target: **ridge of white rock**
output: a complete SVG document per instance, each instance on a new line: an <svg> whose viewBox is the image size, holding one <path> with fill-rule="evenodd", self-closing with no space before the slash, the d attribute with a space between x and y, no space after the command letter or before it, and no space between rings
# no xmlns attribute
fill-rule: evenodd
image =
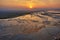
<svg viewBox="0 0 60 40"><path fill-rule="evenodd" d="M53 15L51 14L51 16L48 16L48 15L41 15L40 13L32 13L32 14L28 14L28 15L20 16L15 18L10 18L10 19L0 19L0 38L1 36L6 36L6 35L18 35L18 34L23 34L21 36L23 36L22 39L23 37L26 37L26 38L31 38L32 40L38 40L38 39L41 39L41 40L52 40L52 37L54 39L54 36L57 35L58 33L60 33L60 19L56 19L56 18L54 18L56 15ZM23 35L24 35L24 36ZM26 36L27 35L27 36ZM40 38L39 38L40 37Z"/></svg>

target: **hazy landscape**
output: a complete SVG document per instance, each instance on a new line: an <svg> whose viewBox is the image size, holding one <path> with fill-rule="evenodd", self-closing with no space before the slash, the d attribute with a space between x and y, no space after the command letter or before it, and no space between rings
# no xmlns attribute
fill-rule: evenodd
<svg viewBox="0 0 60 40"><path fill-rule="evenodd" d="M60 11L40 11L40 12L38 11L37 13L36 11L32 12L29 11L26 13L26 11L25 12L22 12L22 11L21 12L19 11L19 12L18 11L15 11L15 13L14 12L9 12L4 14L4 15L0 12L0 14L2 14L2 15L0 15L0 40L59 40L60 39ZM6 16L9 13L10 16ZM11 17L11 15L14 17ZM11 13L11 15L10 14ZM18 15L16 16L16 15ZM5 11L6 12L6 11ZM18 13L17 13L18 12ZM16 14L15 13L16 13ZM22 15L21 14L22 14ZM6 17L5 16L6 16ZM6 18L6 19L5 19Z"/></svg>
<svg viewBox="0 0 60 40"><path fill-rule="evenodd" d="M0 40L60 40L60 0L0 0Z"/></svg>

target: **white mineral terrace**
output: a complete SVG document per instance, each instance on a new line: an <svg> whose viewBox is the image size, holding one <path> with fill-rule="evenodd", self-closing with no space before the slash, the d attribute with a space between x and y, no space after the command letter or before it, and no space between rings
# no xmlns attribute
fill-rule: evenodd
<svg viewBox="0 0 60 40"><path fill-rule="evenodd" d="M57 18L55 18L56 17L56 15L53 15L51 14L52 16L46 16L46 15L42 15L37 13L33 13L32 15L31 14L25 15L25 16L20 16L15 18L9 18L9 19L0 19L0 37L1 39L0 40L3 40L4 39L4 40L8 40L11 39L11 40L53 40L57 38L57 36L59 37L60 36L60 18L57 19ZM53 16L55 16L53 17Z"/></svg>
<svg viewBox="0 0 60 40"><path fill-rule="evenodd" d="M49 11L47 12L56 13L60 13L60 11Z"/></svg>

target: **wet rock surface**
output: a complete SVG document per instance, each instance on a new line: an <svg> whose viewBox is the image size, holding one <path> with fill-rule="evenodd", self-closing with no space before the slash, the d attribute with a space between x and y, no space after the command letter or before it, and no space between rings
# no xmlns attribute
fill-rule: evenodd
<svg viewBox="0 0 60 40"><path fill-rule="evenodd" d="M32 15L30 14L24 16L20 16L15 18L4 19L0 19L0 40L53 40L57 38L57 35L60 36L59 32L60 34L60 15L54 15L50 14L50 16L46 15L41 15L40 13L36 14L38 13L32 13Z"/></svg>

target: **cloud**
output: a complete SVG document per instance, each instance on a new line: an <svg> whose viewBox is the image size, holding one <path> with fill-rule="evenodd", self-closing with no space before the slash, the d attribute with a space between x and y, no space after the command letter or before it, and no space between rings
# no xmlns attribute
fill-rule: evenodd
<svg viewBox="0 0 60 40"><path fill-rule="evenodd" d="M9 6L25 6L30 5L28 4L32 2L35 6L39 6L37 5L41 6L45 6L44 7L48 5L48 6L52 6L52 5L56 6L57 4L58 8L60 4L60 0L0 0L0 7L1 5L6 6L7 4L7 6L11 5Z"/></svg>

